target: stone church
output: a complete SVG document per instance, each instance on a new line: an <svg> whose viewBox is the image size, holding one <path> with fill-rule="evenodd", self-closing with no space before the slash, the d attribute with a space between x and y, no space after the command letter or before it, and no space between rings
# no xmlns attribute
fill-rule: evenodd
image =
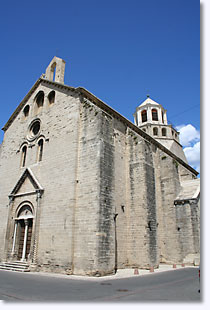
<svg viewBox="0 0 210 310"><path fill-rule="evenodd" d="M56 272L70 274L102 276L115 273L117 269L158 267L159 263L182 263L193 264L199 256L200 248L200 219L199 182L198 173L188 164L179 140L179 133L167 121L167 114L163 106L149 97L138 106L134 114L134 124L84 88L64 85L65 60L54 56L45 73L34 84L4 126L4 138L0 148L0 256L1 268L15 270Z"/></svg>

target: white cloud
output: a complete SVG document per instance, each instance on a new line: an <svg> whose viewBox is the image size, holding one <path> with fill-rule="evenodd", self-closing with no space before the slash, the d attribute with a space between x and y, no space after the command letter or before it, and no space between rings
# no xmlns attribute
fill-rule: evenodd
<svg viewBox="0 0 210 310"><path fill-rule="evenodd" d="M199 172L200 172L200 142L198 142L193 145L194 146L184 148L184 152L187 159L189 163L193 168Z"/></svg>
<svg viewBox="0 0 210 310"><path fill-rule="evenodd" d="M180 132L180 133L179 137L181 145L185 148L183 149L189 165L199 172L200 172L200 133L193 125L189 124L185 125L180 125L175 127L178 132Z"/></svg>
<svg viewBox="0 0 210 310"><path fill-rule="evenodd" d="M192 146L197 142L200 141L200 134L199 132L193 125L189 124L187 125L180 125L176 127L176 130L180 132L179 139L180 139L180 143L185 147Z"/></svg>

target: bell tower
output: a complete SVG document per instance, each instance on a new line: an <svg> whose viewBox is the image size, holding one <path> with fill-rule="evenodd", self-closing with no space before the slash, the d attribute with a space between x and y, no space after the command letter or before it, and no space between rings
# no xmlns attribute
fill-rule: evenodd
<svg viewBox="0 0 210 310"><path fill-rule="evenodd" d="M45 74L45 78L49 80L64 84L64 78L65 66L65 62L64 60L60 58L55 56L51 61L46 70Z"/></svg>
<svg viewBox="0 0 210 310"><path fill-rule="evenodd" d="M187 162L182 146L179 141L179 134L176 130L171 124L168 124L166 111L161 104L158 103L153 100L147 94L147 99L137 107L135 113L133 114L134 118L134 122L136 126L137 126L155 139L162 144L177 156L187 163Z"/></svg>

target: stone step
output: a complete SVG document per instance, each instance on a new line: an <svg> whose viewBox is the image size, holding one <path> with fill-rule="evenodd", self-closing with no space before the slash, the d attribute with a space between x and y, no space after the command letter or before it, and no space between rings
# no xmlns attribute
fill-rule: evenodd
<svg viewBox="0 0 210 310"><path fill-rule="evenodd" d="M0 263L0 270L9 270L13 271L28 272L30 271L29 265L27 263L21 262L2 262L4 263Z"/></svg>
<svg viewBox="0 0 210 310"><path fill-rule="evenodd" d="M16 265L8 263L9 264L0 264L0 267L14 268L19 269L27 269L30 267L28 266Z"/></svg>
<svg viewBox="0 0 210 310"><path fill-rule="evenodd" d="M0 266L0 270L14 271L19 272L30 272L30 269L21 269L9 267L4 266Z"/></svg>
<svg viewBox="0 0 210 310"><path fill-rule="evenodd" d="M12 262L14 261L10 262L4 262L0 263L0 265L3 264L3 265L8 264L15 266L23 266L24 268L24 266L28 267L30 265L26 262L16 261Z"/></svg>

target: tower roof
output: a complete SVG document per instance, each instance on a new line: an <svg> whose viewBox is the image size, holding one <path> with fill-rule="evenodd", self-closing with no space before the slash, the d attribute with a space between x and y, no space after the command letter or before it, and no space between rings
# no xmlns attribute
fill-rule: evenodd
<svg viewBox="0 0 210 310"><path fill-rule="evenodd" d="M153 100L149 97L144 101L143 100L143 104L142 102L138 107L142 107L148 104L156 105L159 106L160 104Z"/></svg>

